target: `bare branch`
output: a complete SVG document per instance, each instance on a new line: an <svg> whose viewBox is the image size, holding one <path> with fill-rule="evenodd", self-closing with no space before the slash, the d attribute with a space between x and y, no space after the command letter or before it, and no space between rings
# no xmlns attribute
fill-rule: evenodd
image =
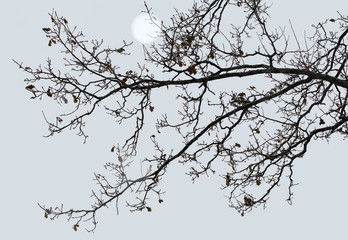
<svg viewBox="0 0 348 240"><path fill-rule="evenodd" d="M43 114L49 128L48 137L69 129L77 130L77 134L87 138L84 128L86 120L102 105L107 113L115 118L118 124L127 126L133 131L110 150L117 155L116 161L104 164L111 177L96 173L94 177L99 190L91 192L95 202L90 209L63 209L63 205L56 208L39 205L44 211L45 217L55 219L62 215L74 221L73 230L77 229L83 223L88 222L92 225L87 231L93 231L97 224L96 215L98 210L112 203L116 204L117 212L120 199L126 192L134 193L134 199L127 199L126 202L131 211L152 210L149 200L153 195L157 196L159 203L163 202L163 192L160 188L160 182L170 164L181 163L187 167L187 174L195 181L199 176L218 173L221 177L221 189L228 192L229 205L243 215L259 205L265 206L274 188L280 184L281 179L288 179L288 203L293 199L294 176L293 167L297 159L303 157L310 148L310 143L318 139L329 139L334 133L340 133L346 138L348 134L347 100L348 96L347 53L348 17L341 15L334 19L328 19L314 26L314 34L301 44L294 33L290 38L284 28L268 29L268 6L261 0L218 0L210 1L202 0L185 13L176 11L169 26L161 25L162 34L158 43L144 49L147 63L162 70L160 74L151 72L146 65L137 65L134 69L122 72L118 66L113 64L115 58L124 58L130 55L127 51L131 43L126 42L115 48L104 47L102 40L88 41L81 31L70 27L67 20L54 12L50 15L53 26L42 28L49 40L48 46L61 46L64 63L61 70L55 70L51 59L47 60L45 67L31 68L18 62L14 62L30 76L25 81L33 99L50 99L67 107L67 111L52 118ZM169 90L176 95L165 111L159 110L161 105L153 96L156 92ZM128 172L135 158L142 159L141 175L133 177ZM245 19L238 25L231 24L226 16L232 12L244 13ZM153 134L147 141L141 141L146 126L155 127L158 134ZM139 143L149 146L152 156L139 156L137 151ZM166 146L166 139L172 139L174 135L182 139L171 147ZM154 121L148 116L158 113L158 118ZM146 5L147 12L151 15L151 9ZM241 82L240 87L236 86L235 81Z"/></svg>

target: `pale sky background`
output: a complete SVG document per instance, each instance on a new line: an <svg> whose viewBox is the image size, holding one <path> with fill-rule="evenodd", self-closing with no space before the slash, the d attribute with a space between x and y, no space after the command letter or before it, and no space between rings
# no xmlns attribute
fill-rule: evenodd
<svg viewBox="0 0 348 240"><path fill-rule="evenodd" d="M115 142L115 132L109 131L108 126L112 127L112 119L101 112L89 121L88 130L89 138L86 144L72 132L66 132L51 138L41 137L48 133L46 124L41 114L41 110L54 111L60 108L46 109L52 106L45 101L32 101L23 81L26 76L12 61L12 58L32 66L44 63L48 56L58 61L61 57L57 49L47 47L47 40L41 28L50 26L49 14L53 8L60 14L66 17L71 25L77 25L88 38L103 38L108 45L116 47L121 45L123 40L133 41L130 28L133 18L144 9L143 0L118 1L62 0L56 1L44 0L18 1L1 1L0 25L1 31L0 45L2 49L0 56L1 82L2 92L0 96L1 112L0 123L0 185L1 189L0 208L0 239L76 239L150 239L154 240L165 239L284 239L347 239L348 234L347 225L348 206L346 202L348 195L348 181L347 142L343 142L341 136L335 135L329 145L325 142L318 142L310 146L308 154L304 158L296 160L294 178L300 184L294 188L294 198L292 207L286 203L287 185L283 185L274 192L265 210L260 207L243 217L227 206L228 202L220 190L221 179L217 177L203 178L193 184L183 172L184 168L176 166L171 166L161 186L166 192L163 204L152 204L152 213L144 212L130 213L127 208L120 206L120 214L111 206L98 214L99 223L95 233L88 234L82 227L75 233L72 229L72 222L67 223L65 217L52 222L44 218L42 210L38 208L37 202L49 205L58 205L65 202L65 208L87 206L91 203L90 194L95 185L92 180L94 171L102 172L104 162L113 161L114 156L110 154L110 148ZM271 24L284 26L290 18L297 32L301 33L312 24L324 19L338 16L336 10L347 15L348 1L344 0L319 1L315 0L273 0ZM148 0L148 5L153 7L154 12L162 21L167 21L174 12L173 7L184 10L191 6L192 0ZM141 44L135 43L132 48L135 53L125 65L132 66L143 57Z"/></svg>

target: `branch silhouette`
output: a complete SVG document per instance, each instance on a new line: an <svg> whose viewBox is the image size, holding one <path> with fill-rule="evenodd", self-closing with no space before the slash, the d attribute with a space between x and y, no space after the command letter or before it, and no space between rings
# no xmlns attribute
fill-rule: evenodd
<svg viewBox="0 0 348 240"><path fill-rule="evenodd" d="M243 215L258 206L265 205L272 191L284 177L288 180L288 200L290 204L293 196L293 168L295 160L305 155L311 142L320 139L328 139L337 132L346 138L348 116L346 111L348 94L347 51L348 17L338 13L338 17L327 19L313 26L314 33L301 44L293 30L288 33L285 28L269 29L268 6L261 0L215 0L210 2L202 0L186 12L176 12L168 26L161 24L161 38L149 48L144 48L146 63L163 71L158 74L153 72L145 65L137 64L133 70L121 71L113 59L127 57L132 43L124 42L116 48L104 47L103 40L87 40L81 31L70 27L67 19L54 12L49 15L53 26L42 28L49 40L49 47L61 46L66 71L55 70L51 59L47 60L45 67L30 68L16 61L18 66L30 76L25 81L33 99L51 99L60 104L73 106L74 110L58 115L53 121L44 115L48 125L50 136L68 129L75 130L86 142L87 135L84 130L86 120L99 106L104 105L105 111L116 119L117 123L134 129L130 135L111 149L117 157L115 162L105 164L105 168L113 174L112 180L101 174L95 174L95 180L99 188L98 192L92 192L95 202L90 209L75 209L65 210L62 206L54 208L38 204L45 211L45 217L54 219L64 215L74 222L74 231L84 222L90 222L92 226L86 229L93 232L97 224L96 215L98 210L115 201L118 210L119 198L127 192L134 193L134 199L126 202L131 211L152 210L148 203L150 195L155 195L162 204L164 192L160 188L161 180L170 164L181 163L187 166L187 174L195 181L198 177L217 173L222 177L221 189L229 193L228 197L229 205ZM146 143L138 141L146 123L156 127L157 133L149 138L153 146L153 158L141 157L147 171L134 179L126 174L135 157L139 158L137 147ZM175 103L154 122L147 122L147 116L157 111L159 104L152 97L153 91L168 91L176 93ZM173 133L180 137L183 141L174 148L161 147L171 137ZM234 25L229 18L230 11L244 14L245 18L239 25ZM238 91L231 81L238 81L247 86ZM145 4L148 14L152 14L151 9ZM107 103L112 98L114 106Z"/></svg>

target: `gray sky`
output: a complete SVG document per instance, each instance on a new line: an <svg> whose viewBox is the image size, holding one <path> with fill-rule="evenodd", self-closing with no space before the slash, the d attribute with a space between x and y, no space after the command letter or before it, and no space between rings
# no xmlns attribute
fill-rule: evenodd
<svg viewBox="0 0 348 240"><path fill-rule="evenodd" d="M41 114L42 110L55 112L60 107L45 101L30 101L30 93L24 89L25 85L23 80L26 76L13 64L12 59L22 61L27 65L36 66L44 63L48 56L58 61L61 56L56 48L47 48L47 40L41 28L51 25L48 15L53 8L68 19L71 25L77 25L89 39L102 37L109 46L120 46L123 40L133 41L130 29L132 19L144 9L143 0L121 1L62 0L58 1L39 0L25 1L6 1L1 4L0 24L2 31L0 42L3 50L0 56L2 94L0 94L1 113L0 136L1 149L0 156L1 166L0 182L1 190L0 239L106 239L112 237L116 239L220 239L224 238L237 239L341 239L348 234L346 226L348 210L348 206L345 202L348 196L346 171L348 167L346 145L338 135L332 138L330 144L323 142L313 143L305 157L296 161L294 179L300 184L293 189L295 194L292 207L285 202L287 191L285 184L274 192L265 210L258 208L243 217L227 206L228 202L220 190L221 180L216 176L200 179L194 185L184 173L184 168L180 166L171 166L161 186L166 192L163 205L153 204L151 212L131 213L121 205L119 216L113 206L100 212L98 216L99 223L95 234L89 234L81 228L76 233L71 229L72 222L67 223L65 218L54 221L44 219L42 210L37 207L37 202L54 206L64 202L66 208L89 206L91 189L96 187L92 180L94 171L102 172L104 162L115 160L109 149L115 142L116 129L112 131L113 120L101 111L88 122L88 132L89 138L86 144L82 144L83 140L70 131L51 138L41 137L48 133L46 124ZM271 24L287 25L290 18L299 35L316 22L325 18L337 17L337 9L343 14L348 14L344 10L348 9L348 2L341 0L322 1L314 0L275 0L271 12ZM161 20L167 21L174 12L173 8L185 9L189 7L192 1L185 0L167 1L152 0L147 3ZM142 59L141 44L135 43L133 47L135 54L125 62L126 66L131 66Z"/></svg>

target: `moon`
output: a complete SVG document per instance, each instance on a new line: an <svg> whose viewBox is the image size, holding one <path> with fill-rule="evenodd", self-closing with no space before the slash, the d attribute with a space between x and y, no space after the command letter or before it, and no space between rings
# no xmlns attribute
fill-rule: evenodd
<svg viewBox="0 0 348 240"><path fill-rule="evenodd" d="M154 42L159 35L160 33L160 23L156 17L152 15L152 20L150 20L150 18L148 14L143 13L135 17L132 23L131 28L133 36L137 41L144 44L148 44Z"/></svg>

